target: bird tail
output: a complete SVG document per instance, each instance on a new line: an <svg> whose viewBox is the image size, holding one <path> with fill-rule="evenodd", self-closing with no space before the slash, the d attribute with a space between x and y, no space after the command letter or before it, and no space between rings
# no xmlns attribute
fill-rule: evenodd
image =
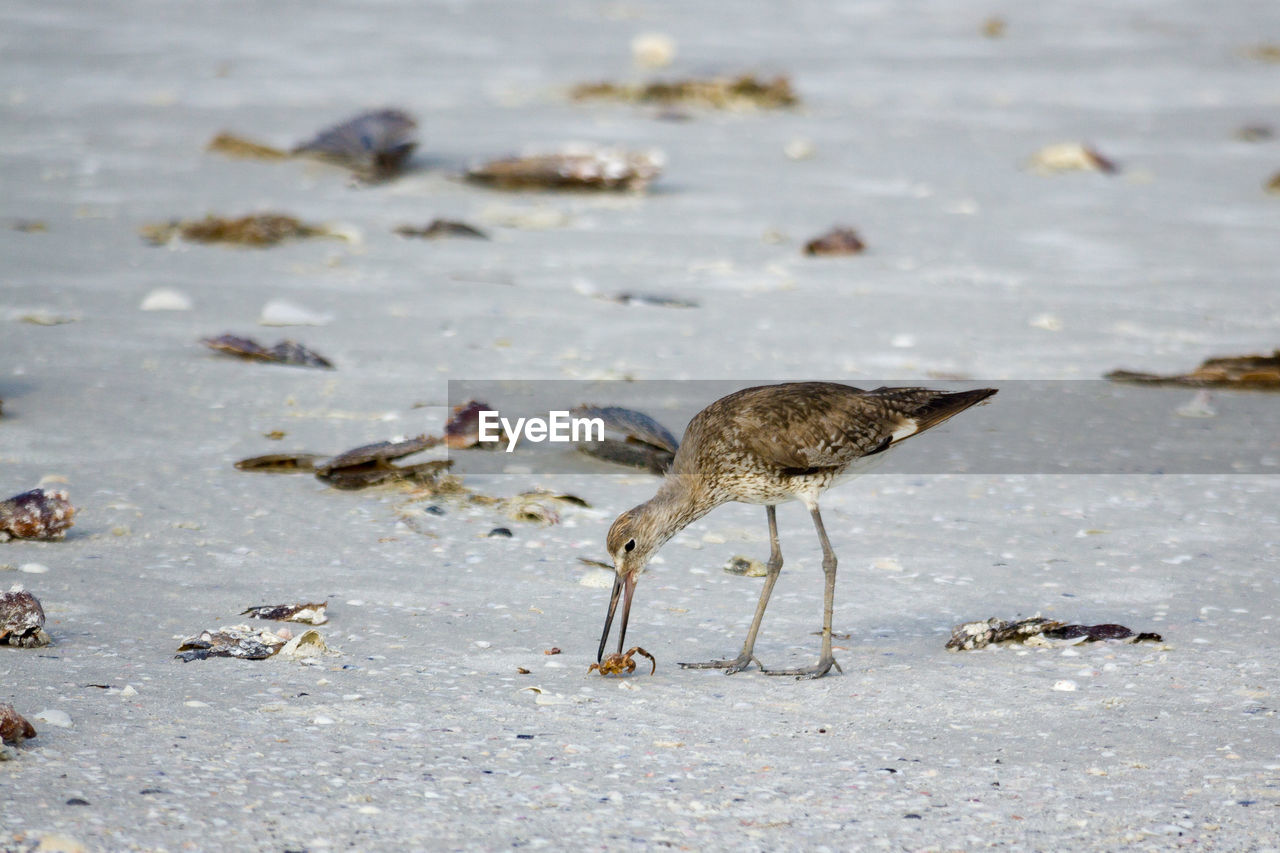
<svg viewBox="0 0 1280 853"><path fill-rule="evenodd" d="M895 409L908 425L908 430L896 437L894 442L922 432L941 423L996 394L998 389L986 388L955 392L945 392L919 388L896 388L882 387L869 393L878 396L891 408Z"/></svg>

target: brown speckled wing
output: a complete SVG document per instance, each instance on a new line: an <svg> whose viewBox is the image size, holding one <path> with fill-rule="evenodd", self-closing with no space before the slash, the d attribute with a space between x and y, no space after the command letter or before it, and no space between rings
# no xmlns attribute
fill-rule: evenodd
<svg viewBox="0 0 1280 853"><path fill-rule="evenodd" d="M742 445L761 459L784 469L842 468L855 460L885 447L898 420L881 403L863 396L861 391L852 387L822 383L800 383L768 392L763 388L760 395L740 411L735 419Z"/></svg>

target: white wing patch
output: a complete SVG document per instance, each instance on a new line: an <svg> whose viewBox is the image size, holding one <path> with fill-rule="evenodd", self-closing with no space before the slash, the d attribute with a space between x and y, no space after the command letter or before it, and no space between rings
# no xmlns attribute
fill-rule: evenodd
<svg viewBox="0 0 1280 853"><path fill-rule="evenodd" d="M900 441L915 434L919 431L918 423L915 419L905 418L898 422L891 434L891 443L895 444Z"/></svg>

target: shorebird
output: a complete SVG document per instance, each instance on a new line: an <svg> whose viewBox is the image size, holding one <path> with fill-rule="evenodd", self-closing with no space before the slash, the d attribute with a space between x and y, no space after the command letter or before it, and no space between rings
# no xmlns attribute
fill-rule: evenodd
<svg viewBox="0 0 1280 853"><path fill-rule="evenodd" d="M623 601L618 647L621 654L636 581L653 555L679 531L723 503L735 501L766 506L771 551L761 596L741 651L736 658L679 664L686 668L716 668L734 674L755 662L763 674L818 678L839 667L831 652L831 631L837 560L823 525L817 501L834 483L860 472L895 445L946 420L996 393L996 389L980 389L950 393L912 387L865 390L834 383L806 382L752 387L732 393L710 404L691 420L662 484L653 498L619 515L608 532L607 545L616 573L597 659L602 660L620 597ZM821 653L816 664L803 668L766 670L754 654L754 646L767 604L783 563L777 532L776 504L798 499L810 512L823 553L825 587Z"/></svg>

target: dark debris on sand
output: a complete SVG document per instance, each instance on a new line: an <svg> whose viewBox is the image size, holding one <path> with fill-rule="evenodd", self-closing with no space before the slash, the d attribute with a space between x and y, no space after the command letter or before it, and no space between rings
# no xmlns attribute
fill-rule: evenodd
<svg viewBox="0 0 1280 853"><path fill-rule="evenodd" d="M1106 374L1106 378L1113 381L1140 384L1206 388L1231 388L1255 390L1280 391L1280 349L1269 355L1252 355L1209 358L1189 373L1164 375L1122 370L1116 370Z"/></svg>

